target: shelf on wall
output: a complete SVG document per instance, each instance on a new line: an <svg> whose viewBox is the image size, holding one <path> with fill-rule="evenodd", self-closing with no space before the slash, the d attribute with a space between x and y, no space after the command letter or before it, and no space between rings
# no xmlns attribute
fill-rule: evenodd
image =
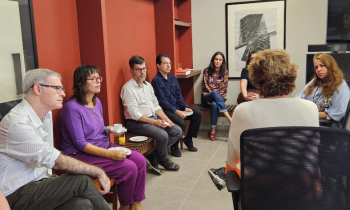
<svg viewBox="0 0 350 210"><path fill-rule="evenodd" d="M179 79L186 79L192 77L196 75L201 74L201 71L203 70L193 70L190 74L186 75L176 75L176 78Z"/></svg>
<svg viewBox="0 0 350 210"><path fill-rule="evenodd" d="M187 23L182 21L175 21L177 20L174 21L176 26L191 27L191 23Z"/></svg>

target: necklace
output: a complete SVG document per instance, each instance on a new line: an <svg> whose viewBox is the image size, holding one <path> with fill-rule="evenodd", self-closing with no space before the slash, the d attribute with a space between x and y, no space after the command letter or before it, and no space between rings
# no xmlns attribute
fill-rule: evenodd
<svg viewBox="0 0 350 210"><path fill-rule="evenodd" d="M92 108L92 114L95 114L94 108Z"/></svg>
<svg viewBox="0 0 350 210"><path fill-rule="evenodd" d="M315 105L318 100L322 95L321 93L318 98L317 98L315 102L315 97L317 92L319 88L319 86L318 86L314 94L313 99L313 103L314 101Z"/></svg>

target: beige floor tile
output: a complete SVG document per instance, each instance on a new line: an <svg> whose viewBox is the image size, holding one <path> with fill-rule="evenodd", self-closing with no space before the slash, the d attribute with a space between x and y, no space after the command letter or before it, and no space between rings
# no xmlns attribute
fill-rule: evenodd
<svg viewBox="0 0 350 210"><path fill-rule="evenodd" d="M217 151L213 157L211 161L221 161L223 165L221 166L225 166L225 162L227 157L227 144L228 144L226 140L225 142L221 142L221 144L219 148L218 147Z"/></svg>
<svg viewBox="0 0 350 210"><path fill-rule="evenodd" d="M215 168L222 167L222 162L210 162L207 168L203 173L182 206L181 206L180 210L194 210L192 209L209 210L217 209L224 210L232 210L233 208L232 200L231 195L227 190L227 188L225 188L220 191L216 188L209 176L207 172L210 168L214 167Z"/></svg>
<svg viewBox="0 0 350 210"><path fill-rule="evenodd" d="M227 147L227 137L222 133L221 137L216 141L211 141L208 139L206 131L200 131L198 138L194 138L194 145L198 148L199 152L192 152L188 151L186 145L181 151L183 156L178 158L169 155L169 158L180 166L180 170L178 172L174 172L163 170L162 176L156 175L149 167L148 169L146 185L146 200L142 202L142 208L145 210L156 210L160 209L173 210L185 210L189 209L194 210L218 209L223 210L228 209L232 210L233 209L231 197L226 188L219 192L206 172L211 168L217 168L225 166Z"/></svg>
<svg viewBox="0 0 350 210"><path fill-rule="evenodd" d="M146 198L147 199L142 202L142 209L145 210L178 210L181 205L186 197L189 193L191 189L192 188L173 187L165 186L153 185L147 184L146 189Z"/></svg>
<svg viewBox="0 0 350 210"><path fill-rule="evenodd" d="M195 159L187 160L183 158L175 158L175 157L171 160L176 163L180 166L179 170L174 172L170 171L163 170L162 175L156 175L149 170L149 173L147 173L146 183L152 185L170 186L175 187L181 187L192 188L208 164L208 160L199 160Z"/></svg>
<svg viewBox="0 0 350 210"><path fill-rule="evenodd" d="M186 145L182 146L185 148L179 150L182 152L182 157L179 157L182 159L187 159L185 160L194 159L205 160L209 161L213 156L220 146L222 142L220 141L211 141L208 139L198 138L194 138L193 140L194 146L199 150L196 152L191 152L187 149ZM170 158L174 161L179 158ZM169 158L172 157L169 153Z"/></svg>

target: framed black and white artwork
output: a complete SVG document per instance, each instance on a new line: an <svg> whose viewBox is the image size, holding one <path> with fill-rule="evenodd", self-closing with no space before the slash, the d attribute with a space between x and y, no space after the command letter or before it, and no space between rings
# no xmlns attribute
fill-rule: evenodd
<svg viewBox="0 0 350 210"><path fill-rule="evenodd" d="M266 0L264 1L243 2L235 3L228 3L225 5L226 17L226 45L227 67L229 71L229 78L235 79L239 79L243 68L245 67L248 54L253 50L278 49L285 49L285 24L286 4L285 0Z"/></svg>

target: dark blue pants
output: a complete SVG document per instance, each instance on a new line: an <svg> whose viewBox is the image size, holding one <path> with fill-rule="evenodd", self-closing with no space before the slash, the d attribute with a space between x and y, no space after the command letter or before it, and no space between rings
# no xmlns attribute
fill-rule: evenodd
<svg viewBox="0 0 350 210"><path fill-rule="evenodd" d="M214 91L212 92L205 94L207 95L202 95L201 100L203 105L205 106L210 106L211 108L211 127L216 127L217 123L217 119L219 114L219 112L227 112L227 109L225 105L225 102L221 97L220 93L216 92L218 91ZM208 102L212 104L210 105L208 105Z"/></svg>

